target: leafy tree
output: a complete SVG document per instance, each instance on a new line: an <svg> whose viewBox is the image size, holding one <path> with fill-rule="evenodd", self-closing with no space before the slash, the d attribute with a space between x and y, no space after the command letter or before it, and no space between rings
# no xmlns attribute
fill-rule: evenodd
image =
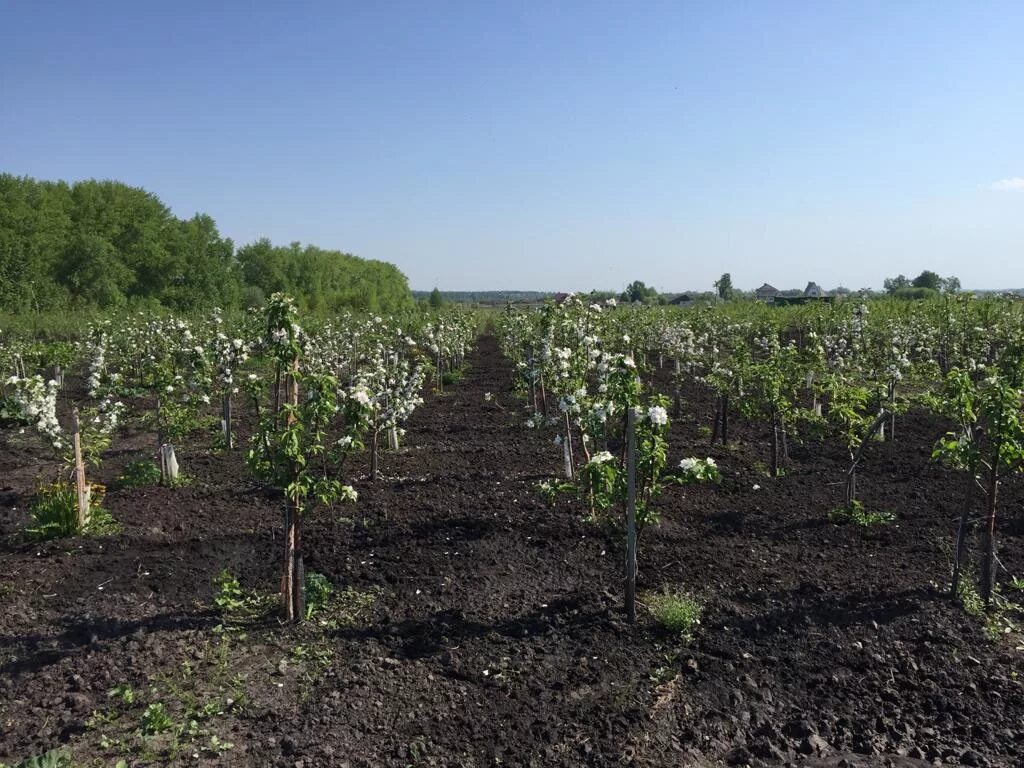
<svg viewBox="0 0 1024 768"><path fill-rule="evenodd" d="M951 295L959 293L961 290L961 284L959 279L955 276L949 276L942 281L942 291L944 294Z"/></svg>
<svg viewBox="0 0 1024 768"><path fill-rule="evenodd" d="M715 281L714 286L716 288L719 298L724 300L728 300L732 298L734 291L730 273L723 273L719 280Z"/></svg>
<svg viewBox="0 0 1024 768"><path fill-rule="evenodd" d="M429 298L429 306L433 309L439 309L443 306L444 302L439 290L436 286L432 291Z"/></svg>
<svg viewBox="0 0 1024 768"><path fill-rule="evenodd" d="M884 281L883 286L886 293L891 294L895 294L898 290L910 287L910 280L901 274L894 278L886 278Z"/></svg>
<svg viewBox="0 0 1024 768"><path fill-rule="evenodd" d="M644 303L653 303L657 298L657 290L653 287L648 287L641 281L634 281L629 284L621 295L620 300L624 302L631 303L637 302Z"/></svg>
<svg viewBox="0 0 1024 768"><path fill-rule="evenodd" d="M393 265L295 243L280 248L264 239L236 251L232 241L221 236L212 217L199 213L187 220L180 220L152 193L114 181L49 182L0 173L0 312L44 311L72 307L115 307L130 303L140 306L164 305L178 310L262 305L265 297L279 291L291 291L303 308L325 313L348 307L387 311L402 309L413 304L406 277Z"/></svg>
<svg viewBox="0 0 1024 768"><path fill-rule="evenodd" d="M123 287L131 285L133 274L118 257L116 250L110 242L97 235L80 234L70 243L63 254L62 264L56 275L68 290L73 300L77 303L107 308L120 306L127 302Z"/></svg>
<svg viewBox="0 0 1024 768"><path fill-rule="evenodd" d="M932 298L939 295L937 291L933 289L925 287L918 287L910 286L898 289L891 294L896 298L906 300L919 300Z"/></svg>
<svg viewBox="0 0 1024 768"><path fill-rule="evenodd" d="M943 286L944 282L942 277L935 272L929 270L925 270L912 281L912 287L931 289L938 292Z"/></svg>

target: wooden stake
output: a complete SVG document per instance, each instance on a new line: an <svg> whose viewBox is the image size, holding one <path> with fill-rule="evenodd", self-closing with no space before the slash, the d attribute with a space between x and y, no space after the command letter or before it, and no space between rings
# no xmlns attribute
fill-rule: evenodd
<svg viewBox="0 0 1024 768"><path fill-rule="evenodd" d="M89 500L89 490L86 481L84 462L81 445L79 415L76 407L72 414L72 432L75 468L74 469L77 498L78 527L81 531L88 524L90 515Z"/></svg>
<svg viewBox="0 0 1024 768"><path fill-rule="evenodd" d="M626 517L627 529L625 587L625 607L629 623L635 623L636 617L635 597L637 568L636 493L636 457L635 410L630 406L627 411L627 461L626 465L627 479Z"/></svg>
<svg viewBox="0 0 1024 768"><path fill-rule="evenodd" d="M173 445L168 443L160 446L160 465L162 481L165 485L172 485L177 481L179 474L179 467Z"/></svg>
<svg viewBox="0 0 1024 768"><path fill-rule="evenodd" d="M567 480L572 480L574 475L571 439L571 429L568 412L565 415L566 433L562 443L563 451L564 471Z"/></svg>
<svg viewBox="0 0 1024 768"><path fill-rule="evenodd" d="M987 482L987 500L985 522L982 535L982 556L980 594L987 609L990 604L995 582L995 561L996 557L995 532L998 487L999 483L999 451L997 446L992 452Z"/></svg>
<svg viewBox="0 0 1024 768"><path fill-rule="evenodd" d="M222 429L226 447L230 451L233 447L233 442L231 425L232 419L232 406L230 392L223 395L222 410Z"/></svg>

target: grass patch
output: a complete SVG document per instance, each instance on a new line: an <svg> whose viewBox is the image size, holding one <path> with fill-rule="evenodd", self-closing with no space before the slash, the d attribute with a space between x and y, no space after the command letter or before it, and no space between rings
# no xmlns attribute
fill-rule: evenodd
<svg viewBox="0 0 1024 768"><path fill-rule="evenodd" d="M850 506L837 507L829 511L828 516L830 521L837 524L852 523L864 527L872 527L890 524L896 520L896 515L892 512L867 510L860 501L854 500Z"/></svg>
<svg viewBox="0 0 1024 768"><path fill-rule="evenodd" d="M462 381L468 368L468 365L463 365L462 367L443 373L441 379L443 385L450 386L458 383Z"/></svg>
<svg viewBox="0 0 1024 768"><path fill-rule="evenodd" d="M699 601L688 593L675 591L668 591L649 595L647 599L648 609L652 616L662 627L686 641L691 640L700 622L702 607Z"/></svg>
<svg viewBox="0 0 1024 768"><path fill-rule="evenodd" d="M118 486L122 488L130 488L154 486L159 485L161 478L160 470L153 461L141 460L127 464L122 471L117 480Z"/></svg>
<svg viewBox="0 0 1024 768"><path fill-rule="evenodd" d="M100 484L90 484L91 498L89 520L83 528L79 526L78 516L77 493L74 487L67 483L57 482L39 487L31 509L32 522L26 530L29 535L42 539L50 539L74 536L78 534L91 534L102 535L116 533L121 527L101 504L106 489Z"/></svg>

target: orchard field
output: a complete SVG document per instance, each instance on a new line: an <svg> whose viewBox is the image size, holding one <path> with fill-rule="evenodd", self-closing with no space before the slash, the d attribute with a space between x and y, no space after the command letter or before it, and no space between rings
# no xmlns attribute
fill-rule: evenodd
<svg viewBox="0 0 1024 768"><path fill-rule="evenodd" d="M259 314L114 316L67 334L9 325L0 336L0 597L0 763L7 765L429 766L1016 765L1024 763L1023 617L1024 314L1018 304L954 296L926 302L853 300L789 307L739 303L681 310L590 304L584 296L536 309L477 315L458 310L309 319L279 294ZM635 576L635 618L626 603Z"/></svg>

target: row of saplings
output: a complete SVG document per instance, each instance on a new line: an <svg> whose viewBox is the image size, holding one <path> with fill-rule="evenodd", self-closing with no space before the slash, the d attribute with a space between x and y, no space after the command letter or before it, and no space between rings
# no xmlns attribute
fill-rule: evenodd
<svg viewBox="0 0 1024 768"><path fill-rule="evenodd" d="M985 370L952 369L943 377L939 390L920 399L933 411L953 421L956 427L936 442L932 457L961 472L963 480L960 514L954 537L951 595L968 602L975 593L989 609L997 597L996 572L998 565L996 531L999 489L1003 479L1024 469L1024 345L1010 342ZM633 370L612 371L602 390L621 397L623 418L609 421L594 432L599 446L616 445L618 456L602 451L591 456L578 471L566 458L565 481L542 483L544 493L572 492L589 505L592 517L626 530L626 610L631 621L634 616L637 532L658 519L651 503L666 482L690 483L718 479L718 471L710 460L684 459L679 468L666 469L667 419L649 417L650 412L664 413L665 398L647 398L648 407L639 407L643 390ZM836 519L852 519L865 525L890 520L889 516L864 512L856 497L857 472L868 446L908 406L892 397L884 398L865 409L846 408L833 391L824 402L815 401L812 412L839 420L851 460L845 474L845 503ZM977 592L964 581L971 530L980 526L980 557ZM711 441L727 440L727 403L718 403ZM777 428L772 441L773 466L779 449ZM569 437L563 436L556 439L568 455ZM979 494L984 502L983 514L976 516ZM680 398L675 399L678 414Z"/></svg>

